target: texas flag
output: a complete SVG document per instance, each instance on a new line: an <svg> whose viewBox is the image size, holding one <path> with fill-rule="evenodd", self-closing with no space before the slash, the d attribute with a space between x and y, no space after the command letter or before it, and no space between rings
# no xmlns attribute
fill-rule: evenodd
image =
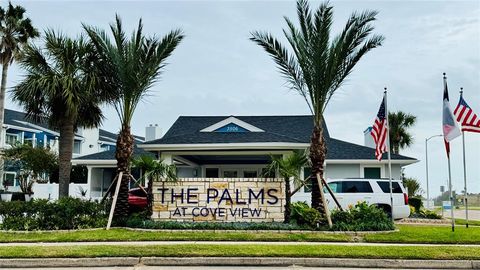
<svg viewBox="0 0 480 270"><path fill-rule="evenodd" d="M461 135L461 131L456 122L449 103L448 89L446 79L444 76L444 84L443 107L443 132L445 144L447 155L449 158L450 149L449 144L452 140Z"/></svg>

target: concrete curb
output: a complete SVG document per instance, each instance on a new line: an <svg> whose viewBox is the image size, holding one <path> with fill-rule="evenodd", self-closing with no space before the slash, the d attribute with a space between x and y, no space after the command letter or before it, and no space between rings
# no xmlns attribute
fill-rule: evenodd
<svg viewBox="0 0 480 270"><path fill-rule="evenodd" d="M290 258L268 257L145 257L141 258L131 257L106 257L104 258L49 258L27 259L0 259L0 268L6 267L13 268L31 268L54 267L93 267L134 266L138 265L155 266L259 266L289 266L320 267L353 267L376 268L428 269L480 269L480 261L476 260L414 260L392 259L360 259L338 258Z"/></svg>
<svg viewBox="0 0 480 270"><path fill-rule="evenodd" d="M101 258L40 258L18 259L0 259L0 269L7 268L32 268L55 267L90 267L103 266L107 267L112 266L133 266L139 264L141 258L135 257L105 257Z"/></svg>
<svg viewBox="0 0 480 270"><path fill-rule="evenodd" d="M267 257L212 257L193 258L167 257L145 257L140 260L142 265L161 266L192 266L196 265L209 266L233 266L237 265L246 266L287 266L322 267L346 267L381 268L418 269L477 269L480 265L480 261L464 260L412 260L390 259L360 259L338 258L289 258Z"/></svg>

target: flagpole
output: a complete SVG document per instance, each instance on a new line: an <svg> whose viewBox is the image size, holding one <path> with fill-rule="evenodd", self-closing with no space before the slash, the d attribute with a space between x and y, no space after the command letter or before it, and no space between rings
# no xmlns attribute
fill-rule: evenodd
<svg viewBox="0 0 480 270"><path fill-rule="evenodd" d="M452 232L454 232L455 228L454 209L454 205L452 189L451 173L450 156L448 152L447 154L448 166L449 182L448 180L449 188L449 192L451 207L451 224ZM446 89L446 83L447 85L446 78L446 73L443 73L444 86Z"/></svg>
<svg viewBox="0 0 480 270"><path fill-rule="evenodd" d="M388 157L389 177L390 200L391 210L391 216L392 222L394 219L393 214L394 204L393 206L393 201L392 174L391 162L391 158L390 133L390 128L388 118L389 110L388 112L387 97L387 89L385 86L384 90L385 100L385 111L386 115L385 117L387 125L387 137Z"/></svg>
<svg viewBox="0 0 480 270"><path fill-rule="evenodd" d="M463 160L464 180L464 190L465 194L464 197L464 201L466 217L466 228L469 228L468 206L468 200L467 195L468 197L467 186L466 167L466 162L465 145L465 141L464 132L462 129L462 134L463 154ZM463 93L463 87L461 87L460 93L460 97L462 97Z"/></svg>

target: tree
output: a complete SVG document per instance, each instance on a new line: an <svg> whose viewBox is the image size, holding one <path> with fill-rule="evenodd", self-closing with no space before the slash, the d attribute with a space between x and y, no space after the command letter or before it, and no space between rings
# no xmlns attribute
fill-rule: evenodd
<svg viewBox="0 0 480 270"><path fill-rule="evenodd" d="M399 150L411 146L413 143L413 136L409 133L408 129L412 127L416 122L416 116L400 111L396 112L389 112L388 117L389 117L388 122L390 129L389 128L390 144L391 144L390 148L391 152L395 154L399 154Z"/></svg>
<svg viewBox="0 0 480 270"><path fill-rule="evenodd" d="M116 144L117 173L123 172L115 213L115 218L125 218L128 214L128 186L131 178L130 171L130 163L134 147L134 141L131 131L131 122L138 103L148 94L151 87L158 79L166 65L165 61L171 54L184 37L181 30L173 30L161 39L154 36L150 37L144 37L142 20L140 20L137 28L129 40L123 30L121 19L116 15L116 21L110 25L113 38L113 43L106 33L102 30L84 25L85 30L93 43L99 56L98 66L111 87L111 91L116 93L117 98L112 102L117 112L121 125Z"/></svg>
<svg viewBox="0 0 480 270"><path fill-rule="evenodd" d="M19 181L22 192L33 195L32 186L35 182L44 182L49 179L47 177L53 173L53 171L57 169L58 163L58 159L57 155L46 148L38 147L33 147L27 144L18 144L10 148L5 150L4 155L6 160L10 162L11 167L15 168L17 172L16 175Z"/></svg>
<svg viewBox="0 0 480 270"><path fill-rule="evenodd" d="M4 145L3 127L4 121L5 97L8 70L10 65L16 59L20 56L22 49L28 42L31 39L39 36L38 30L33 27L30 19L24 17L25 12L26 10L20 6L14 6L9 2L7 11L0 7L0 59L2 66L2 76L0 86L0 146ZM3 181L3 161L0 159L0 167L1 171L0 176L0 181Z"/></svg>
<svg viewBox="0 0 480 270"><path fill-rule="evenodd" d="M403 181L403 185L407 188L408 192L408 197L412 197L411 198L419 196L423 193L423 191L420 186L420 184L417 179L413 178L404 178Z"/></svg>
<svg viewBox="0 0 480 270"><path fill-rule="evenodd" d="M284 223L290 223L291 207L291 195L290 181L293 180L295 186L302 185L302 180L300 176L301 169L308 164L308 158L305 152L298 151L294 151L293 153L285 157L279 156L272 156L271 161L266 168L264 172L264 176L271 175L275 175L277 171L284 179L285 183L285 202Z"/></svg>
<svg viewBox="0 0 480 270"><path fill-rule="evenodd" d="M103 116L100 107L101 103L115 97L105 90L104 80L98 77L93 60L98 59L92 46L83 38L72 39L47 29L43 40L44 48L31 44L25 46L23 55L19 60L20 66L26 73L23 79L13 90L13 99L23 106L28 118L36 122L43 122L47 121L50 126L59 130L59 197L68 197L72 155L74 140L74 132L79 127L96 127L101 123Z"/></svg>
<svg viewBox="0 0 480 270"><path fill-rule="evenodd" d="M176 170L176 166L173 164L169 165L162 162L162 160L155 160L153 157L144 155L132 160L133 167L140 169L142 172L142 177L138 180L143 180L148 182L146 192L147 190L147 200L148 204L147 209L147 216L151 216L153 200L153 180L158 181L162 178L164 178L168 181L177 181Z"/></svg>
<svg viewBox="0 0 480 270"><path fill-rule="evenodd" d="M298 0L297 5L297 10L300 27L295 26L291 20L285 17L287 28L283 30L285 36L293 52L288 50L275 38L271 34L263 32L253 32L250 39L263 47L268 54L273 58L280 72L286 80L290 88L294 90L304 98L313 116L313 128L309 155L312 166L312 175L319 175L323 177L326 154L326 146L322 127L323 115L329 101L345 80L362 57L372 49L380 46L384 38L380 35L371 34L374 29L372 23L376 20L377 11L353 12L342 31L335 38L331 39L331 30L333 9L328 2L322 3L313 14L306 0ZM312 181L312 206L322 212L326 210L320 202L320 187L316 181Z"/></svg>

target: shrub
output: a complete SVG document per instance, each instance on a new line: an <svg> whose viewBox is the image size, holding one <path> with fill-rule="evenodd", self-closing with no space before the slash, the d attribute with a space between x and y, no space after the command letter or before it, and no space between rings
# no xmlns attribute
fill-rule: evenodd
<svg viewBox="0 0 480 270"><path fill-rule="evenodd" d="M133 228L156 229L167 229L190 230L310 230L311 228L307 226L302 226L295 224L288 224L277 222L193 222L161 221L155 221L144 218L138 215L133 215L126 221L126 226Z"/></svg>
<svg viewBox="0 0 480 270"><path fill-rule="evenodd" d="M419 212L420 210L423 206L423 201L422 203L421 198L413 197L409 198L408 201L409 205L413 206L415 208L415 212Z"/></svg>
<svg viewBox="0 0 480 270"><path fill-rule="evenodd" d="M87 201L76 198L66 197L53 202L47 200L39 199L32 200L28 202L20 201L4 202L0 202L0 217L2 221L0 228L4 230L49 230L89 228L104 227L107 222L107 212L104 205L94 201Z"/></svg>
<svg viewBox="0 0 480 270"><path fill-rule="evenodd" d="M392 221L383 210L374 205L369 205L365 202L359 202L358 204L346 211L342 211L336 210L332 211L332 219L333 225L332 230L347 231L377 231L394 230L394 224Z"/></svg>
<svg viewBox="0 0 480 270"><path fill-rule="evenodd" d="M422 210L421 210L412 214L411 215L410 217L416 218L433 219L440 219L443 217L434 212L429 210L424 209Z"/></svg>
<svg viewBox="0 0 480 270"><path fill-rule="evenodd" d="M312 208L304 202L296 202L291 205L291 220L295 222L299 225L306 225L312 228L316 228L318 224L322 222L322 216L319 211L313 208Z"/></svg>

